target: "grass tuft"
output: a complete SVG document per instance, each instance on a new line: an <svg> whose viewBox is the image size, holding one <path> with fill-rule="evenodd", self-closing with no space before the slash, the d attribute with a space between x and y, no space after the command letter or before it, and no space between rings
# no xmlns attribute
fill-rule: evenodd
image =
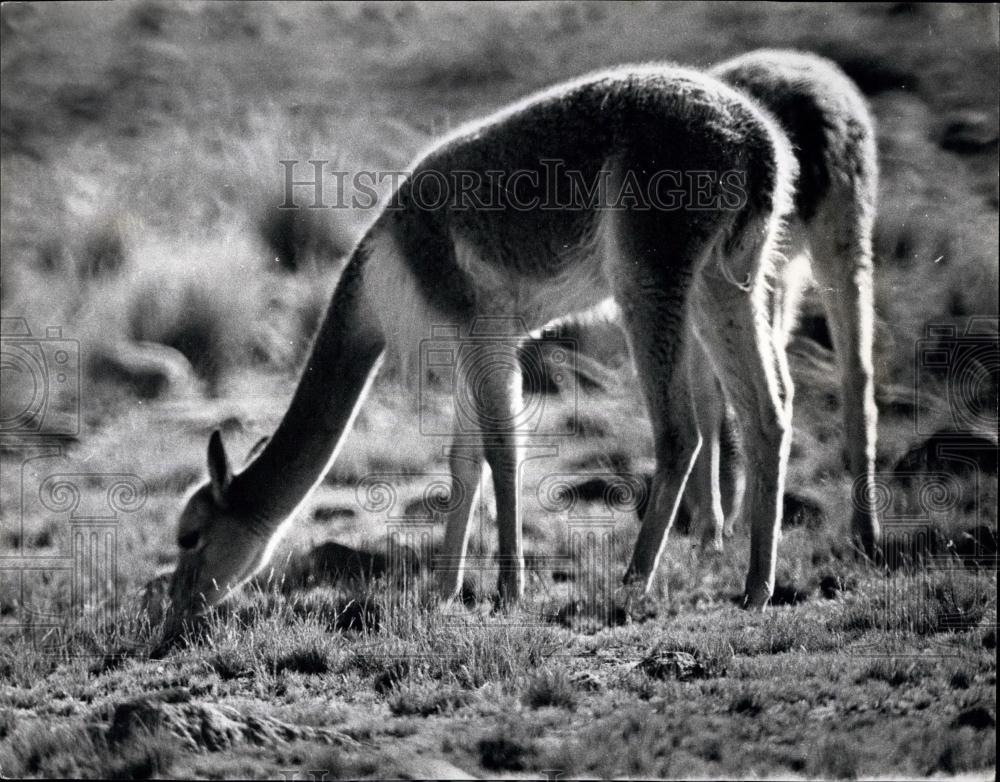
<svg viewBox="0 0 1000 782"><path fill-rule="evenodd" d="M564 671L544 669L532 675L529 679L522 698L523 702L531 708L536 709L549 706L565 709L572 711L576 708L578 697L572 682Z"/></svg>
<svg viewBox="0 0 1000 782"><path fill-rule="evenodd" d="M479 739L476 746L480 764L489 771L523 771L532 760L536 750L533 740L527 735L525 729L509 724L498 726L495 730Z"/></svg>
<svg viewBox="0 0 1000 782"><path fill-rule="evenodd" d="M329 652L325 649L317 645L312 645L307 647L295 649L274 659L273 668L276 675L287 671L311 675L318 675L327 673L332 670L332 664Z"/></svg>
<svg viewBox="0 0 1000 782"><path fill-rule="evenodd" d="M439 682L424 682L400 687L390 699L389 704L390 711L397 716L415 715L423 717L442 714L448 714L471 703L473 699L472 693L467 690L452 686L444 686Z"/></svg>

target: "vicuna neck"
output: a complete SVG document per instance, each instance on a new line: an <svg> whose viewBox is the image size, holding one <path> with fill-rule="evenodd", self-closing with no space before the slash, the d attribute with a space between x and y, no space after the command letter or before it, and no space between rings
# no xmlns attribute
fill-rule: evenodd
<svg viewBox="0 0 1000 782"><path fill-rule="evenodd" d="M309 356L288 409L278 427L260 454L233 481L231 491L248 513L273 525L275 529L299 507L310 491L323 477L337 456L374 378L384 352L384 337L364 295L362 277L366 255L359 245L344 270L315 339Z"/></svg>

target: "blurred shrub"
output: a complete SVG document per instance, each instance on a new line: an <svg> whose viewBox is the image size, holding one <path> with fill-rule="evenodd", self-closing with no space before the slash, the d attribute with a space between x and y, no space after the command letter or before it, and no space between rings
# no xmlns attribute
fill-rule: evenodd
<svg viewBox="0 0 1000 782"><path fill-rule="evenodd" d="M297 272L309 268L314 269L328 267L348 255L353 248L356 238L349 226L335 220L332 210L318 210L306 208L282 209L273 206L266 209L260 219L258 226L261 236L273 253L272 266L284 271Z"/></svg>
<svg viewBox="0 0 1000 782"><path fill-rule="evenodd" d="M75 270L78 276L88 278L102 277L120 272L125 266L128 260L128 254L122 232L113 221L105 221L84 234L75 256Z"/></svg>
<svg viewBox="0 0 1000 782"><path fill-rule="evenodd" d="M113 276L121 272L128 264L130 252L121 227L115 219L102 219L75 229L65 229L60 236L54 236L40 242L38 249L38 262L41 270L47 273L61 275L70 279L88 280Z"/></svg>
<svg viewBox="0 0 1000 782"><path fill-rule="evenodd" d="M466 20L464 34L459 38L454 37L447 26L442 27L440 20L424 19L422 24L409 26L405 31L412 44L403 48L399 59L389 71L392 78L416 86L448 89L467 88L514 79L537 63L536 48L524 39L524 34L506 15L494 12L480 12L474 19Z"/></svg>
<svg viewBox="0 0 1000 782"><path fill-rule="evenodd" d="M96 346L88 351L87 371L96 380L126 389L138 398L151 399L173 394L182 394L190 391L196 385L193 381L195 373L188 360L176 350L162 344L146 342L119 341L113 344Z"/></svg>
<svg viewBox="0 0 1000 782"><path fill-rule="evenodd" d="M265 274L254 270L254 260L260 257L245 246L222 243L215 247L185 248L186 253L198 253L196 258L171 255L169 248L148 247L145 263L153 270L126 291L127 335L130 339L159 343L175 349L186 357L199 377L206 381L210 393L215 393L226 372L254 358L268 360L279 358L273 354L274 343L263 337L265 323L263 307L267 300ZM250 254L249 258L238 257L241 252Z"/></svg>
<svg viewBox="0 0 1000 782"><path fill-rule="evenodd" d="M135 6L128 15L127 26L140 34L153 35L159 35L165 32L169 22L171 14L171 7L156 0L152 0Z"/></svg>

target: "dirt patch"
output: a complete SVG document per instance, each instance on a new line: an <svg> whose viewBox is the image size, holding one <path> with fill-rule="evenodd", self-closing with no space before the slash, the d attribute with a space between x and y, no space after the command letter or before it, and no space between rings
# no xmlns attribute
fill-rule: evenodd
<svg viewBox="0 0 1000 782"><path fill-rule="evenodd" d="M139 734L163 731L177 738L186 750L212 752L223 751L243 743L272 746L299 740L355 746L357 742L341 733L325 728L294 726L272 718L244 714L231 706L194 702L189 690L178 688L134 699L118 705L110 719L109 743L116 744L132 739Z"/></svg>

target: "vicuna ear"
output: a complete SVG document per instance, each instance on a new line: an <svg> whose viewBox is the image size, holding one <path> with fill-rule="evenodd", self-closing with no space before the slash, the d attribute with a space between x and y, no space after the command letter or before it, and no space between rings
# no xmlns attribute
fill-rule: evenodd
<svg viewBox="0 0 1000 782"><path fill-rule="evenodd" d="M269 436L265 436L256 442L256 444L249 450L247 457L248 462L254 459L263 449L269 441Z"/></svg>
<svg viewBox="0 0 1000 782"><path fill-rule="evenodd" d="M232 478L232 473L229 461L224 448L220 431L216 429L211 435L208 447L208 466L212 492L214 498L219 505L223 504L226 489Z"/></svg>

